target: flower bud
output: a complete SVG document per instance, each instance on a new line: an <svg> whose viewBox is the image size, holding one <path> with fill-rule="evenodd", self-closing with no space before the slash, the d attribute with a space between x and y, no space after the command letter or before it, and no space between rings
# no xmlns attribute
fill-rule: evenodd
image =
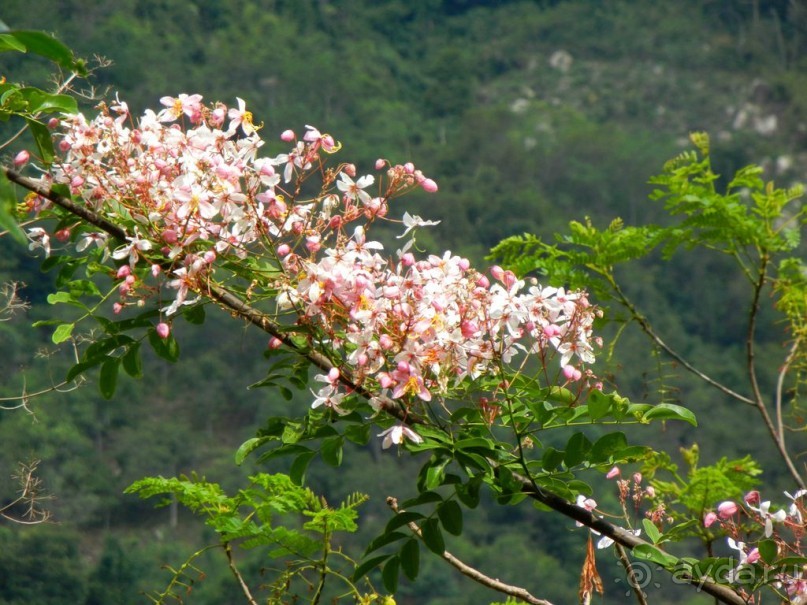
<svg viewBox="0 0 807 605"><path fill-rule="evenodd" d="M156 332L160 338L165 339L170 335L170 326L164 322L159 322L156 327Z"/></svg>
<svg viewBox="0 0 807 605"><path fill-rule="evenodd" d="M705 515L703 520L703 524L705 528L709 528L718 518L715 513L710 511Z"/></svg>
<svg viewBox="0 0 807 605"><path fill-rule="evenodd" d="M434 180L426 178L420 183L422 188L429 193L433 193L438 191L438 186Z"/></svg>
<svg viewBox="0 0 807 605"><path fill-rule="evenodd" d="M296 137L295 133L292 130L288 129L282 132L280 136L281 140L285 142L289 142L294 141Z"/></svg>
<svg viewBox="0 0 807 605"><path fill-rule="evenodd" d="M21 150L14 158L13 163L16 168L19 168L27 164L30 158L30 153L26 150Z"/></svg>
<svg viewBox="0 0 807 605"><path fill-rule="evenodd" d="M718 507L718 515L720 519L725 520L729 518L735 514L739 509L738 505L732 501L723 501Z"/></svg>
<svg viewBox="0 0 807 605"><path fill-rule="evenodd" d="M608 479L612 479L620 475L620 470L618 466L615 466L611 468L611 470L607 473L606 478Z"/></svg>
<svg viewBox="0 0 807 605"><path fill-rule="evenodd" d="M386 161L384 159L380 158L376 160L375 165L375 170L379 170L383 169L386 165Z"/></svg>
<svg viewBox="0 0 807 605"><path fill-rule="evenodd" d="M268 348L273 350L281 347L283 343L279 338L272 336L274 337L271 337L268 344Z"/></svg>

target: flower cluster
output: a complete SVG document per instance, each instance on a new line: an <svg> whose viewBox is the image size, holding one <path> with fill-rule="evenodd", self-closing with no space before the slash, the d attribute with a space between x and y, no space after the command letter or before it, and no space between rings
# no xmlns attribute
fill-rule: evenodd
<svg viewBox="0 0 807 605"><path fill-rule="evenodd" d="M392 259L384 257L382 244L367 239L367 229L375 220L387 220L391 200L415 187L434 193L438 186L410 163L394 165L382 159L376 162L377 175L358 176L355 165L347 163L327 168L324 155L335 154L341 146L330 136L309 125L300 139L289 129L279 137L292 148L268 159L257 155L264 143L242 99L231 109L220 103L205 107L199 94L161 98L163 109L133 119L125 102L117 101L89 122L82 114L67 116L59 123L58 146L64 157L53 165L49 176L89 208L127 231L126 243L109 250L109 240L96 231L80 229L72 236L79 251L97 245L114 264L120 297L114 311L161 293L161 286L173 290L173 301L161 310L169 318L204 290L223 258L243 259L254 254L273 267L252 285L277 292L277 313L295 313L298 322L318 331L320 340L342 356L339 368L316 378L325 384L314 393L314 404L341 412L345 393L340 390L340 370L355 384L369 384L384 395L407 405L449 395L461 382L499 375L502 367L537 358L544 371L557 361L550 379L583 384L594 376L586 367L594 361L593 321L598 312L581 292L569 292L518 279L513 273L493 266L489 277L472 269L468 260L449 253L417 260L410 238ZM436 223L405 213L402 221L406 238L416 229ZM413 431L402 428L384 434L386 444L419 439ZM50 250L51 242L45 230L31 231L32 244ZM168 337L169 325L161 320L159 336ZM39 201L31 208L37 212L48 205Z"/></svg>
<svg viewBox="0 0 807 605"><path fill-rule="evenodd" d="M738 565L728 573L727 580L732 583L739 580L747 566L757 563L762 563L760 549L755 543L764 540L772 540L776 547L776 560L787 557L805 557L802 541L805 535L805 526L804 522L805 506L803 499L807 494L807 490L801 489L794 494L784 493L790 501L789 507L775 510L770 500L762 501L760 493L756 490L746 493L741 504L730 500L722 502L712 511L708 511L704 516L703 524L706 529L719 524L728 535L727 542L729 547L738 552ZM780 573L772 584L774 588L783 592L791 602L801 602L807 598L807 578L803 577L803 569L799 566L791 573ZM748 527L749 522L752 529L760 531L762 535L756 541ZM765 563L776 563L769 558Z"/></svg>

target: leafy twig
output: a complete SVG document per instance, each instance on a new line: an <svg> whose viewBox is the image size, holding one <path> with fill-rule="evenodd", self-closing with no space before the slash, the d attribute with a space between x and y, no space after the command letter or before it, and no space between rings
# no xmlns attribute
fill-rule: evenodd
<svg viewBox="0 0 807 605"><path fill-rule="evenodd" d="M491 578L478 570L468 565L447 551L444 551L440 556L464 575L481 584L496 591L522 600L533 605L552 605L550 602L536 597L531 594L525 589L520 587L507 584L497 579ZM398 514L403 511L399 510L397 499L393 497L387 497L386 503L394 513ZM410 521L407 525L413 533L422 539L422 533L417 524Z"/></svg>

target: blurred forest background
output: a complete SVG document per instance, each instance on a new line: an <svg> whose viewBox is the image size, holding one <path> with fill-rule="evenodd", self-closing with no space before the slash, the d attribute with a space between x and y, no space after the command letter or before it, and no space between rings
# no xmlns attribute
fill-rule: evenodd
<svg viewBox="0 0 807 605"><path fill-rule="evenodd" d="M441 186L435 198L413 195L390 208L392 217L407 211L443 222L418 238L431 253L450 248L483 267L488 249L506 236L530 231L550 239L570 221L588 216L601 227L620 216L629 224L663 220L663 211L647 200L647 182L670 157L687 147L689 131L710 132L717 171L725 175L748 163L761 163L781 187L803 179L807 169L807 5L800 0L512 0L3 0L0 18L9 28L51 31L83 57L100 55L113 62L91 80L98 90L121 94L136 116L164 95L200 92L207 101L246 99L272 153L280 153L279 132L311 123L346 144L341 158L357 162L359 174L369 173L376 158L414 162ZM121 492L141 476L197 472L232 489L250 469L233 466L233 451L270 416L309 405L312 396L302 391L289 403L271 390L245 388L266 375L265 338L210 310L205 328L178 334L183 358L174 366L152 359L142 381L125 380L112 401L104 401L92 385L31 400L30 411L0 412L0 502L12 500L16 486L10 477L20 460L39 460L55 523L34 527L0 524L0 605L86 605L144 603L143 591L163 588L169 576L159 565L177 564L211 537L198 522L171 507L160 509ZM742 373L747 286L720 257L679 255L669 264L647 262L622 277L665 339L708 371L729 382ZM765 484L791 489L752 411L729 409L722 395L684 377L673 365L652 355L637 331L627 330L600 371L612 373L614 385L634 400L658 401L658 388L699 415L700 429L643 427L632 438L672 452L698 442L704 462L754 453L766 471ZM488 573L559 603L575 602L586 537L583 531L549 513L538 513L526 502L514 507L483 506L467 516L465 534L447 544L452 552ZM0 325L0 396L36 392L60 381L70 363L70 348L55 349L48 328L32 329L30 323L58 312L45 303L52 279L24 249L0 239L0 282L22 280L32 310ZM359 535L342 546L355 556L388 519L384 497L410 495L418 462L372 445L345 457L342 468L311 467L310 486L333 502L355 489L369 494ZM438 605L488 603L498 596L466 581L438 560L425 561L417 584L401 586L398 603ZM242 602L226 566L202 562L207 578L196 585L188 602L199 605ZM0 57L0 75L42 85L49 66L8 53ZM606 601L621 601L626 588L615 557L605 550L598 563L606 584ZM765 317L762 359L771 359L770 381L783 352L776 317ZM647 585L652 603L707 602L693 591L656 587ZM269 562L256 556L242 555L255 575ZM609 484L594 496L605 506L616 499ZM284 470L276 460L264 471Z"/></svg>

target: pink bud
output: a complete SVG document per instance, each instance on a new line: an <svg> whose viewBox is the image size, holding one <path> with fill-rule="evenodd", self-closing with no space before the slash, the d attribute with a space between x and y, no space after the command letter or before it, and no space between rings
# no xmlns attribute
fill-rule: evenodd
<svg viewBox="0 0 807 605"><path fill-rule="evenodd" d="M490 282L486 276L482 275L480 275L475 284L479 287L486 289L490 287Z"/></svg>
<svg viewBox="0 0 807 605"><path fill-rule="evenodd" d="M272 336L274 337L271 337L268 344L268 348L273 350L281 347L283 343L279 338Z"/></svg>
<svg viewBox="0 0 807 605"><path fill-rule="evenodd" d="M508 270L503 273L502 279L503 283L509 288L510 288L516 283L517 279L514 273Z"/></svg>
<svg viewBox="0 0 807 605"><path fill-rule="evenodd" d="M401 261L402 264L407 267L411 266L415 264L415 258L413 254L409 252L402 254Z"/></svg>
<svg viewBox="0 0 807 605"><path fill-rule="evenodd" d="M382 350L387 350L391 349L394 345L394 341L390 336L386 334L382 334L379 338L379 345Z"/></svg>
<svg viewBox="0 0 807 605"><path fill-rule="evenodd" d="M754 547L748 554L745 561L749 564L753 564L759 561L760 555L758 548Z"/></svg>
<svg viewBox="0 0 807 605"><path fill-rule="evenodd" d="M319 235L314 235L306 238L306 247L309 251L313 253L318 251L321 247L321 241Z"/></svg>
<svg viewBox="0 0 807 605"><path fill-rule="evenodd" d="M637 472L633 474L633 479L634 483L639 484L642 482L642 474L638 472Z"/></svg>
<svg viewBox="0 0 807 605"><path fill-rule="evenodd" d="M615 466L607 473L606 478L608 479L612 479L620 475L620 470L618 466Z"/></svg>
<svg viewBox="0 0 807 605"><path fill-rule="evenodd" d="M170 326L164 322L160 322L156 327L156 332L160 338L165 339L170 335Z"/></svg>
<svg viewBox="0 0 807 605"><path fill-rule="evenodd" d="M59 119L54 117L51 117L47 123L47 127L52 130L58 127L60 123Z"/></svg>
<svg viewBox="0 0 807 605"><path fill-rule="evenodd" d="M567 365L562 368L563 375L570 381L576 381L580 379L582 375L581 371L574 367L575 366Z"/></svg>
<svg viewBox="0 0 807 605"><path fill-rule="evenodd" d="M399 361L397 365L397 370L402 373L409 373L410 371L410 365L405 361Z"/></svg>
<svg viewBox="0 0 807 605"><path fill-rule="evenodd" d="M59 230L54 234L56 239L61 242L65 242L69 240L70 236L70 229L65 228Z"/></svg>
<svg viewBox="0 0 807 605"><path fill-rule="evenodd" d="M729 518L735 514L738 510L738 505L732 501L724 501L717 507L718 511L718 515L721 519L725 520Z"/></svg>
<svg viewBox="0 0 807 605"><path fill-rule="evenodd" d="M376 160L375 165L375 170L379 170L383 169L386 165L386 161L384 159L380 158Z"/></svg>
<svg viewBox="0 0 807 605"><path fill-rule="evenodd" d="M71 143L64 139L59 142L58 146L61 152L65 153L69 151L71 148Z"/></svg>
<svg viewBox="0 0 807 605"><path fill-rule="evenodd" d="M434 180L426 178L420 183L422 188L429 193L433 193L438 191L438 186Z"/></svg>
<svg viewBox="0 0 807 605"><path fill-rule="evenodd" d="M408 174L413 174L415 170L414 164L410 162L407 162L404 166L404 171Z"/></svg>
<svg viewBox="0 0 807 605"><path fill-rule="evenodd" d="M654 498L656 494L656 492L653 486L647 486L645 490L645 492L649 498Z"/></svg>
<svg viewBox="0 0 807 605"><path fill-rule="evenodd" d="M290 253L291 249L289 245L284 243L284 244L279 245L276 250L277 255L282 258L286 256Z"/></svg>
<svg viewBox="0 0 807 605"><path fill-rule="evenodd" d="M152 276L156 278L161 272L161 268L160 266L156 264L152 264L151 267L151 272Z"/></svg>
<svg viewBox="0 0 807 605"><path fill-rule="evenodd" d="M131 274L131 269L129 265L123 265L117 270L116 275L116 279L123 279L127 277Z"/></svg>
<svg viewBox="0 0 807 605"><path fill-rule="evenodd" d="M207 264L211 264L215 261L216 257L215 251L209 250L203 254L203 258L204 260Z"/></svg>
<svg viewBox="0 0 807 605"><path fill-rule="evenodd" d="M280 136L281 140L285 142L289 142L293 141L296 137L295 133L291 130L287 128Z"/></svg>
<svg viewBox="0 0 807 605"><path fill-rule="evenodd" d="M703 520L703 524L705 528L709 528L718 518L715 513L710 511L705 515Z"/></svg>
<svg viewBox="0 0 807 605"><path fill-rule="evenodd" d="M351 177L355 177L356 175L356 168L355 164L349 163L344 165L343 170L347 175Z"/></svg>
<svg viewBox="0 0 807 605"><path fill-rule="evenodd" d="M115 302L113 305L113 313L115 314L119 314L123 310L123 306L120 302Z"/></svg>
<svg viewBox="0 0 807 605"><path fill-rule="evenodd" d="M505 272L499 265L495 265L490 268L490 272L494 279L501 281Z"/></svg>
<svg viewBox="0 0 807 605"><path fill-rule="evenodd" d="M760 494L756 489L747 493L744 498L745 503L751 506L758 506L760 502Z"/></svg>
<svg viewBox="0 0 807 605"><path fill-rule="evenodd" d="M338 381L339 379L340 373L338 368L334 367L329 370L328 374L328 378L329 382L334 383Z"/></svg>
<svg viewBox="0 0 807 605"><path fill-rule="evenodd" d="M13 162L15 167L19 168L23 166L28 162L30 158L30 154L27 150L23 150L15 155Z"/></svg>
<svg viewBox="0 0 807 605"><path fill-rule="evenodd" d="M471 265L470 262L467 258L461 258L458 263L459 268L464 271L468 271Z"/></svg>

